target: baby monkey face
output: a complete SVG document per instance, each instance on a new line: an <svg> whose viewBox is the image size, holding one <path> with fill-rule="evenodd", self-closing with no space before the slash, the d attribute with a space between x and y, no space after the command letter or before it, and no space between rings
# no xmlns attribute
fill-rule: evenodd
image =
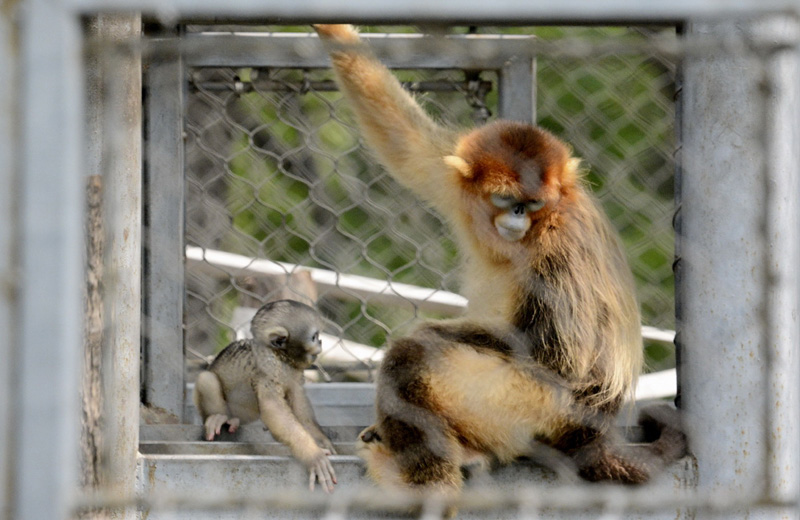
<svg viewBox="0 0 800 520"><path fill-rule="evenodd" d="M315 326L297 327L290 329L278 327L270 334L270 343L273 348L277 350L283 351L291 358L297 361L298 365L307 367L314 363L317 357L322 351L320 335L320 328Z"/></svg>
<svg viewBox="0 0 800 520"><path fill-rule="evenodd" d="M282 300L265 305L258 311L251 324L251 328L254 338L264 342L299 368L306 368L311 365L322 351L320 335L323 325L322 318L314 309L301 303L289 300Z"/></svg>

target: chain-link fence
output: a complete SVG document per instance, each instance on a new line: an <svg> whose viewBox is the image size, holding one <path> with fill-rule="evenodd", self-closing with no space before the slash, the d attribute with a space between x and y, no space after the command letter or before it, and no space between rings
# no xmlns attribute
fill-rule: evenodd
<svg viewBox="0 0 800 520"><path fill-rule="evenodd" d="M186 118L186 245L318 269L458 293L458 254L439 217L405 191L380 168L362 144L352 114L337 91L329 68L239 67L189 67L187 71ZM565 29L471 28L478 35L521 35L553 42L572 40L632 43L630 51L589 58L556 59L543 55L538 57L534 89L539 123L571 143L588 170L588 180L622 235L636 277L645 325L674 329L672 261L673 174L675 65L671 59L635 47L653 36L675 39L675 29L644 30L623 28ZM284 280L269 282L258 277L190 263L186 273L186 343L188 359L204 359L227 345L235 336L237 306L256 307L277 295ZM492 70L425 70L397 70L398 76L438 120L463 129L498 117L498 75ZM318 299L333 336L378 349L424 313L415 304L377 303L367 295L345 302L322 291ZM370 369L374 352L335 349L332 343L328 361ZM650 367L668 368L675 358L662 343L648 344ZM208 28L188 28L195 37L213 37ZM323 353L318 364L324 370L327 356ZM471 29L453 28L451 34L465 33ZM291 34L279 33L274 39L292 38ZM153 95L152 104L166 98ZM407 33L415 28L395 28Z"/></svg>

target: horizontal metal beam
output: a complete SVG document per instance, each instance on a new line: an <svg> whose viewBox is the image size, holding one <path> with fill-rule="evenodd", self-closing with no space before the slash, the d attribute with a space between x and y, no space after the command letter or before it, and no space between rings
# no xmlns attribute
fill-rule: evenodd
<svg viewBox="0 0 800 520"><path fill-rule="evenodd" d="M261 455L142 455L139 468L140 504L144 516L150 519L240 519L252 511L254 518L267 510L270 519L321 517L320 511L328 510L327 518L396 518L376 512L408 508L408 496L389 489L376 492L376 487L368 485L363 462L356 456L336 455L331 457L338 479L337 489L330 497L321 492L309 493L307 473L298 462L288 457ZM546 507L569 511L570 518L597 518L613 507L614 518L639 518L643 510L648 512L648 519L681 517L682 506L694 506L700 500L684 492L696 476L692 465L681 460L660 475L656 484L645 488L632 487L613 489L603 486L571 486L556 478L554 473L530 461L520 461L466 480L468 492L460 498L459 518L487 520L517 516L517 512L537 513ZM736 497L721 497L711 496L715 509L729 509ZM626 515L615 514L628 507L637 512Z"/></svg>
<svg viewBox="0 0 800 520"><path fill-rule="evenodd" d="M374 34L364 33L363 37L369 44L370 48L388 68L439 69L457 68L465 69L500 70L506 61L522 53L531 54L531 43L536 40L531 36L521 35L456 35L443 38L435 38L436 52L423 52L430 49L432 37L421 34ZM200 33L187 35L180 44L188 66L232 66L265 67L323 68L331 67L328 55L315 33ZM158 45L174 45L174 40L155 40L153 51L158 51Z"/></svg>
<svg viewBox="0 0 800 520"><path fill-rule="evenodd" d="M503 2L487 2L483 0L410 0L390 2L377 2L373 0L316 0L299 2L252 0L221 2L217 0L64 0L65 4L82 13L113 10L139 10L159 17L166 22L173 22L185 17L204 18L246 18L285 23L312 22L400 23L423 22L454 24L497 23L526 24L561 23L595 23L648 22L656 23L694 19L715 19L736 16L752 16L760 13L797 12L797 3L792 0L673 0L669 2L644 2L640 0L564 0L557 2L538 0L510 0Z"/></svg>
<svg viewBox="0 0 800 520"><path fill-rule="evenodd" d="M195 269L199 269L211 276L222 278L243 275L287 276L296 271L306 270L310 272L312 279L319 287L323 293L347 300L368 300L373 303L383 303L389 305L396 305L403 301L409 301L424 310L452 315L460 315L467 306L467 300L462 296L450 292L361 276L302 266L260 258L249 257L227 252L200 248L195 246L186 246L186 264ZM670 344L674 341L674 331L658 329L650 326L642 326L643 339Z"/></svg>

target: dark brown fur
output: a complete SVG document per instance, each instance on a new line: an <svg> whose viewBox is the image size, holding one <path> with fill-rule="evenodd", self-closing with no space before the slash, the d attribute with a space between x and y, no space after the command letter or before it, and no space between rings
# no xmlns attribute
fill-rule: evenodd
<svg viewBox="0 0 800 520"><path fill-rule="evenodd" d="M370 462L370 449L376 449L379 443L382 450L394 454L400 474L397 479L413 488L458 490L461 486L461 468L478 454L484 460L507 462L513 458L535 454L537 441L554 448L570 458L578 475L589 481L608 480L632 484L647 482L652 474L685 454L685 442L677 412L666 405L646 408L640 420L652 443L639 446L627 446L612 429L613 415L585 406L559 375L527 358L519 349L524 343L524 335L508 330L461 321L425 323L413 333L392 343L381 366L377 402L377 422L361 435L362 454ZM492 394L471 392L469 382L450 386L449 382L463 376L457 371L451 371L453 355L465 348L500 363L484 363L488 371L507 370L499 379L509 381L522 374L529 391L543 393L542 404L546 405L548 396L554 396L550 416L542 416L542 410L531 407L521 397L517 403ZM499 424L508 431L489 440L469 422L460 423L461 415L451 409L451 403L470 399L476 409L484 409L487 416L494 414L498 402L503 402L507 419ZM447 370L445 388L429 384L434 371ZM526 442L517 442L513 437L519 428L527 428Z"/></svg>

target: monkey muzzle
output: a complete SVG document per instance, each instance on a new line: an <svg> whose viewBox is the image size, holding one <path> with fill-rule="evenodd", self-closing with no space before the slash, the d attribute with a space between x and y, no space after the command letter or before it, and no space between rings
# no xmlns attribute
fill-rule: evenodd
<svg viewBox="0 0 800 520"><path fill-rule="evenodd" d="M310 363L314 363L322 350L320 343L310 343L306 345L307 360L308 359Z"/></svg>
<svg viewBox="0 0 800 520"><path fill-rule="evenodd" d="M512 242L520 240L524 237L531 225L531 220L527 213L525 206L522 204L518 204L495 217L494 224L500 236L504 239Z"/></svg>

